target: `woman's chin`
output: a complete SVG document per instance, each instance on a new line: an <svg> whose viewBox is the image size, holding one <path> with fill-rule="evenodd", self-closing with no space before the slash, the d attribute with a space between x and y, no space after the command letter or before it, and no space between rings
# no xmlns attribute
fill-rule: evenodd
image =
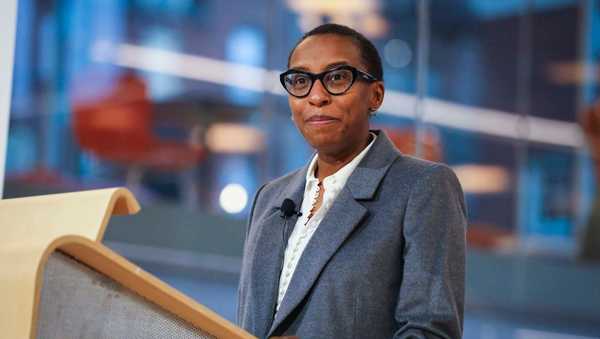
<svg viewBox="0 0 600 339"><path fill-rule="evenodd" d="M336 148L336 146L339 142L339 138L337 138L333 135L329 134L317 133L306 137L306 139L311 146L316 149L319 150L323 149Z"/></svg>

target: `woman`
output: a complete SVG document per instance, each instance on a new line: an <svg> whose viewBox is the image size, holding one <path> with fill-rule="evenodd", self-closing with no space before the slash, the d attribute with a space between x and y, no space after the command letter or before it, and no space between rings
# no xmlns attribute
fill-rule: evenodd
<svg viewBox="0 0 600 339"><path fill-rule="evenodd" d="M374 46L359 33L345 26L326 24L307 33L290 53L287 71L281 75L281 82L288 92L293 121L308 143L316 150L316 154L305 167L266 184L256 194L248 226L240 281L238 319L241 326L261 338L275 336L297 336L302 339L313 338L459 338L462 334L464 294L465 210L461 188L453 172L445 166L399 154L383 131L369 131L369 118L381 105L384 95L383 73L379 56Z"/></svg>

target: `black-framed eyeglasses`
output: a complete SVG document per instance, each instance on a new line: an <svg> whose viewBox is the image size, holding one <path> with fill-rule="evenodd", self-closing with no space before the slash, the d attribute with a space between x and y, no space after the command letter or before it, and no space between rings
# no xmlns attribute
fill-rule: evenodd
<svg viewBox="0 0 600 339"><path fill-rule="evenodd" d="M316 74L298 70L290 69L280 75L280 82L289 94L295 97L300 98L308 96L316 80L320 80L327 92L333 95L341 95L347 92L358 78L370 82L377 81L377 78L367 73L349 65L343 65L327 71Z"/></svg>

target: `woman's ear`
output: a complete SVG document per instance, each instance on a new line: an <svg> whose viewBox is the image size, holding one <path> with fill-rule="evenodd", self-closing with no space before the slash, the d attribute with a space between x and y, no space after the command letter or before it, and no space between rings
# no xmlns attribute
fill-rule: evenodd
<svg viewBox="0 0 600 339"><path fill-rule="evenodd" d="M370 109L370 110L375 111L380 107L384 99L385 89L382 81L376 81L376 82L372 84L372 88L369 105Z"/></svg>

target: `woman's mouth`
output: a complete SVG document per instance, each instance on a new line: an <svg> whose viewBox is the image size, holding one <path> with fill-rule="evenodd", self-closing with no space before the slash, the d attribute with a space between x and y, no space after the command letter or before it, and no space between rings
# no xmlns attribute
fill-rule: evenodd
<svg viewBox="0 0 600 339"><path fill-rule="evenodd" d="M332 117L324 115L315 115L306 120L307 125L308 124L315 125L323 125L332 123L337 121L339 120Z"/></svg>

